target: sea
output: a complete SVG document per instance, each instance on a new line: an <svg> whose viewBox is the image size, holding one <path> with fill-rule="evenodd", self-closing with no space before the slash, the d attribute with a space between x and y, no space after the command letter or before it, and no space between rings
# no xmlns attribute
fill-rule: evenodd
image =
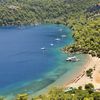
<svg viewBox="0 0 100 100"><path fill-rule="evenodd" d="M63 75L68 72L68 77L66 77L66 81L69 80L70 76L72 76L80 70L84 64L86 60L86 55L82 54L72 54L74 55L69 54L65 54L62 50L63 47L73 44L75 42L73 37L72 36L72 30L69 28L63 25L49 24L40 24L42 25L30 26L20 26L22 27L10 26L0 27L0 95L16 94L21 93L27 93L29 94L34 93L41 90L41 89L45 88L56 81ZM81 60L77 62L68 62L66 61L67 57L71 57L69 56L76 56L76 57Z"/></svg>

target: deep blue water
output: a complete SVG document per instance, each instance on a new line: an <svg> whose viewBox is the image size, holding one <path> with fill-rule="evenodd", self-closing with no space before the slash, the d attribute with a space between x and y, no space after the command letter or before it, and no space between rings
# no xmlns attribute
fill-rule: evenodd
<svg viewBox="0 0 100 100"><path fill-rule="evenodd" d="M19 92L19 90L22 91L26 89L34 89L31 91L36 91L40 89L41 88L43 88L56 80L59 76L63 74L67 71L71 69L69 68L71 67L65 67L68 69L66 69L62 67L61 66L62 70L54 70L58 68L58 67L61 63L61 65L66 64L66 66L70 63L68 63L65 62L65 58L68 57L64 54L61 55L60 47L61 48L65 45L70 45L68 44L73 43L74 39L72 37L71 30L62 25L41 25L37 26L28 26L19 28L17 27L0 27L0 90L4 92L11 89L11 91L15 91L14 90ZM50 78L46 77L49 72L53 72L53 76L56 76L56 78ZM61 34L62 35L65 34L68 36L65 38L61 38ZM45 47L46 49L45 51L41 50L42 47ZM54 40L57 38L59 38L62 40L58 41ZM49 45L53 42L54 46ZM58 30L62 29L62 31L60 31ZM60 49L59 50L59 51L56 50ZM38 87L35 86L39 85L38 86Z"/></svg>

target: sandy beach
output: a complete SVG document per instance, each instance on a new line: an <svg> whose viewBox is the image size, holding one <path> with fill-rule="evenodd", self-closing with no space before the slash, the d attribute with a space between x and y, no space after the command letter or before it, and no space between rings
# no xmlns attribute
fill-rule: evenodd
<svg viewBox="0 0 100 100"><path fill-rule="evenodd" d="M84 75L85 73L84 68L85 70L86 65L89 64L90 59L91 57L87 55L84 56L87 56L85 62L81 65L77 66L79 67L79 66L81 67L77 70L73 70L72 72L68 71L70 72L67 72L61 76L53 83L44 88L39 91L37 91L37 92L32 94L32 96L38 96L39 95L48 93L49 90L54 87L60 88L64 88L68 87L73 83L78 80L75 80L79 78L79 77ZM71 72L72 74L72 76L68 76L70 75ZM74 67L73 64L72 66Z"/></svg>
<svg viewBox="0 0 100 100"><path fill-rule="evenodd" d="M65 77L68 77L67 74L65 74L59 79L54 83L51 85L50 85L44 89L35 94L31 95L31 97L32 97L42 94L47 94L48 93L48 89L49 89L54 86L55 86L59 88L64 88L64 89L69 87L73 87L78 88L80 86L84 87L86 83L87 84L90 83L94 84L95 88L96 89L100 89L100 58L96 57L91 57L93 56L89 55L87 61L84 65L82 70L80 70L80 72L76 74L75 75L72 79L73 80L68 81L67 82ZM93 70L92 79L89 77L87 77L86 72L89 68L90 69L91 67ZM64 83L63 83L62 87L61 84L55 84L58 82L59 83L63 81ZM64 79L66 81L65 83L64 81Z"/></svg>
<svg viewBox="0 0 100 100"><path fill-rule="evenodd" d="M86 85L84 84L90 83L94 84L94 85L96 89L100 88L100 58L94 57L93 58L90 54L89 57L89 58L87 62L84 66L82 71L80 72L79 73L77 77L76 77L68 83L66 84L64 84L65 89L67 87L75 87L76 88L80 86L84 87ZM86 72L89 68L90 69L91 67L93 70L92 78L87 77Z"/></svg>
<svg viewBox="0 0 100 100"><path fill-rule="evenodd" d="M85 66L81 66L83 67L81 71L80 69L80 72L74 75L75 76L71 78L71 80L67 81L69 80L66 81L67 76L68 78L68 74L65 74L58 79L57 81L43 89L35 93L30 95L30 99L31 98L35 96L37 96L41 94L45 94L48 93L48 89L49 90L53 87L64 88L64 89L68 87L73 87L78 88L80 86L84 87L85 85L85 84L89 83L93 83L96 89L100 88L100 58L94 57L93 57L90 55L89 54L87 61L84 65ZM86 76L86 71L91 68L94 69L93 72L92 76L93 78L92 79ZM10 100L12 99L7 99Z"/></svg>

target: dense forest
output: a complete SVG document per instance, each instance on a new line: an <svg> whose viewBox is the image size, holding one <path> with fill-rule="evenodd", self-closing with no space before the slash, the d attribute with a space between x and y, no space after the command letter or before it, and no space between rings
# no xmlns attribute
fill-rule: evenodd
<svg viewBox="0 0 100 100"><path fill-rule="evenodd" d="M76 14L76 13L85 11L89 7L94 4L98 3L98 0L1 0L0 5L0 24L1 26L6 25L18 25L40 23L49 22L56 23L67 24L66 22L72 14Z"/></svg>
<svg viewBox="0 0 100 100"><path fill-rule="evenodd" d="M73 31L73 35L75 39L75 44L72 45L66 48L64 48L65 52L67 50L70 52L80 51L84 53L88 53L93 55L91 56L96 56L100 57L100 44L99 46L100 42L100 4L98 3L99 4L95 4L90 7L83 12L81 13L77 12L79 13L75 14L68 19L68 23L69 27L71 27Z"/></svg>

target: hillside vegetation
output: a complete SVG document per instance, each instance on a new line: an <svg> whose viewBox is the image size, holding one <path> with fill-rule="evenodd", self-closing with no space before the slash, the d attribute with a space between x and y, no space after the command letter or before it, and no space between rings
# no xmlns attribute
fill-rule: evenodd
<svg viewBox="0 0 100 100"><path fill-rule="evenodd" d="M35 97L29 94L25 93L16 95L15 99L12 100L100 100L100 92L97 90L95 90L94 85L90 83L89 83L85 85L84 90L80 85L78 88L74 88L72 87L64 89L60 88L53 88L49 90L47 94L41 95ZM7 100L6 97L0 97L0 100Z"/></svg>
<svg viewBox="0 0 100 100"><path fill-rule="evenodd" d="M94 90L94 86L90 83L88 84L86 84L84 88L86 89L82 89L81 85L79 88L78 86L78 89L70 87L72 88L64 90L63 89L55 88L51 89L48 93L47 95L41 95L35 98L32 99L35 100L100 100L100 92L95 92Z"/></svg>
<svg viewBox="0 0 100 100"><path fill-rule="evenodd" d="M1 0L2 2L0 4L0 23L1 27L3 25L21 25L38 23L51 22L57 22L57 21L61 23L65 23L66 24L67 19L74 13L83 11L92 5L98 2L98 0Z"/></svg>

